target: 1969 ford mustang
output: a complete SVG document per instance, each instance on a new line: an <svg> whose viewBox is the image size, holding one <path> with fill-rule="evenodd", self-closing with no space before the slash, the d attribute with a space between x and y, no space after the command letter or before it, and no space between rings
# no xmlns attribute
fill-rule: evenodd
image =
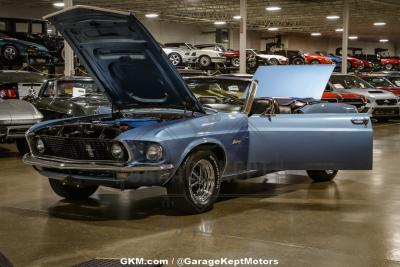
<svg viewBox="0 0 400 267"><path fill-rule="evenodd" d="M27 137L31 150L24 158L24 162L34 166L37 171L49 179L52 188L56 194L69 199L85 199L92 195L100 185L123 189L144 186L165 186L176 208L186 212L197 213L211 209L218 195L221 183L224 179L236 177L253 177L279 170L306 170L311 178L317 181L327 181L334 178L338 170L349 169L372 169L372 129L368 114L359 114L353 106L327 103L308 104L289 99L285 105L294 111L290 114L277 114L276 109L277 102L272 98L262 96L265 88L259 88L257 81L253 81L249 87L245 98L212 96L216 101L210 106L200 103L189 89L160 47L143 25L132 14L89 7L76 6L56 13L48 17L73 48L101 90L109 97L114 109L112 114L62 119L39 123L28 130ZM325 85L329 77L329 73L324 79ZM293 74L293 80L300 76ZM321 94L325 86L321 85Z"/></svg>

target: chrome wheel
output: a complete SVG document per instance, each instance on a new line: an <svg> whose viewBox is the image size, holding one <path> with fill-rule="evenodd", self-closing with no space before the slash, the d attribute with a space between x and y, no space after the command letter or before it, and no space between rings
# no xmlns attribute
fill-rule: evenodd
<svg viewBox="0 0 400 267"><path fill-rule="evenodd" d="M191 171L189 179L189 188L190 194L192 198L196 203L200 205L204 205L208 203L214 191L216 178L215 173L213 166L210 161L205 159L201 159L194 165Z"/></svg>
<svg viewBox="0 0 400 267"><path fill-rule="evenodd" d="M6 60L11 61L15 60L17 56L17 51L15 47L11 46L6 46L3 51L3 55Z"/></svg>
<svg viewBox="0 0 400 267"><path fill-rule="evenodd" d="M393 65L389 63L384 66L386 70L392 70L393 69Z"/></svg>
<svg viewBox="0 0 400 267"><path fill-rule="evenodd" d="M202 56L199 58L199 62L200 66L204 67L208 67L211 63L211 59L207 56Z"/></svg>
<svg viewBox="0 0 400 267"><path fill-rule="evenodd" d="M313 60L309 63L312 64L319 64L321 63L317 60Z"/></svg>
<svg viewBox="0 0 400 267"><path fill-rule="evenodd" d="M232 66L237 67L239 67L240 63L240 62L239 58L234 58L230 60L232 61L231 62Z"/></svg>
<svg viewBox="0 0 400 267"><path fill-rule="evenodd" d="M181 62L181 59L179 55L175 53L173 53L169 55L169 59L174 66L178 66Z"/></svg>

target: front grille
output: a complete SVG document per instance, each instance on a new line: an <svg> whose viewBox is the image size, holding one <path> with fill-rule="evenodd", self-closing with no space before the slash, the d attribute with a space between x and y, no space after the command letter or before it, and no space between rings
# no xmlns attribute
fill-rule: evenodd
<svg viewBox="0 0 400 267"><path fill-rule="evenodd" d="M376 103L379 105L395 105L397 104L397 100L395 99L380 99L376 100Z"/></svg>
<svg viewBox="0 0 400 267"><path fill-rule="evenodd" d="M399 115L399 108L375 108L373 111L373 116L388 116L395 115L395 116Z"/></svg>
<svg viewBox="0 0 400 267"><path fill-rule="evenodd" d="M44 143L45 147L45 151L42 155L46 156L50 156L74 160L85 160L118 161L110 154L110 149L112 145L115 141L111 140L106 140L90 138L78 138L50 136L44 135L40 137ZM128 160L128 155L126 151L124 151L124 158L117 160L121 162ZM34 154L39 154L36 150ZM35 148L35 144L31 147Z"/></svg>

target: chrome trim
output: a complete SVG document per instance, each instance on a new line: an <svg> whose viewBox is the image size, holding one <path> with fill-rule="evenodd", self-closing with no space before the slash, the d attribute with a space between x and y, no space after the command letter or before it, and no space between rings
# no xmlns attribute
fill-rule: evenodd
<svg viewBox="0 0 400 267"><path fill-rule="evenodd" d="M170 170L174 168L174 164L169 164L138 166L123 166L99 164L93 164L95 163L90 164L70 163L58 161L49 160L37 158L28 153L22 159L25 164L31 165L39 167L52 168L64 170L83 170L104 171L127 172L127 173L132 172L157 171Z"/></svg>
<svg viewBox="0 0 400 267"><path fill-rule="evenodd" d="M258 80L253 80L250 85L249 90L248 96L247 96L243 111L245 114L249 115L256 95L259 83Z"/></svg>

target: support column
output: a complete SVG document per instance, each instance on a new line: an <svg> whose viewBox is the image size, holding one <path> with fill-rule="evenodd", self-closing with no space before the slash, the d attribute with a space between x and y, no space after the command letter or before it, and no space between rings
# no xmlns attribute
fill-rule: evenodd
<svg viewBox="0 0 400 267"><path fill-rule="evenodd" d="M247 0L240 0L240 14L241 18L240 23L240 41L239 45L240 57L240 67L239 69L240 73L246 73L246 45L247 37L246 39L247 25Z"/></svg>
<svg viewBox="0 0 400 267"><path fill-rule="evenodd" d="M73 76L74 74L74 54L71 48L65 40L64 42L64 54L65 52L64 62L65 66L64 73L65 76ZM73 0L64 0L64 8L67 8L72 6L73 4Z"/></svg>
<svg viewBox="0 0 400 267"><path fill-rule="evenodd" d="M347 73L347 60L348 54L347 56L348 48L348 39L349 33L348 35L349 29L349 0L343 0L343 25L342 44L342 63L341 70L342 68L342 73L345 74Z"/></svg>

